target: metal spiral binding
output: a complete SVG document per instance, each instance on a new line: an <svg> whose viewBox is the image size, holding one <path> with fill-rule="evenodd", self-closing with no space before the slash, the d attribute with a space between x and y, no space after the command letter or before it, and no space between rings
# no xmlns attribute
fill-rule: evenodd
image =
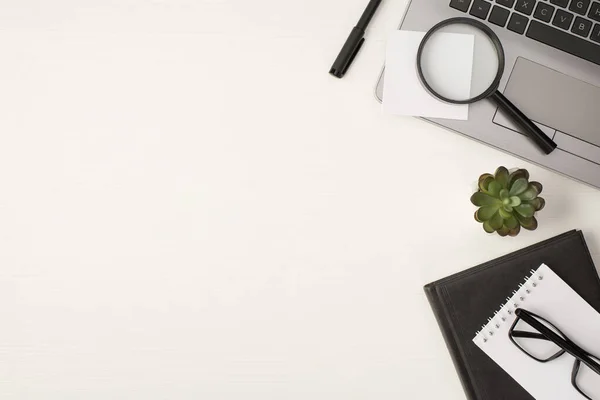
<svg viewBox="0 0 600 400"><path fill-rule="evenodd" d="M524 283L519 284L519 288L513 292L512 297L506 299L506 302L496 311L494 311L494 317L488 318L488 322L475 334L475 338L481 338L484 343L488 342L508 319L514 314L514 310L522 306L527 301L527 297L537 288L544 279L543 275L539 274L534 270L530 270L531 275L525 279Z"/></svg>

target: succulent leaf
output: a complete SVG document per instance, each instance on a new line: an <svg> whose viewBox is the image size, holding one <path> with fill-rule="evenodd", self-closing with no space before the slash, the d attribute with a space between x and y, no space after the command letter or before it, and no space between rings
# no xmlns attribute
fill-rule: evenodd
<svg viewBox="0 0 600 400"><path fill-rule="evenodd" d="M471 200L472 204L476 206L495 205L500 205L501 201L498 199L488 194L481 192L477 192L472 195Z"/></svg>
<svg viewBox="0 0 600 400"><path fill-rule="evenodd" d="M525 229L529 230L533 230L537 229L538 225L538 223L535 217L526 218L518 215L517 219L518 219L521 226Z"/></svg>
<svg viewBox="0 0 600 400"><path fill-rule="evenodd" d="M508 190L503 188L503 189L500 190L499 195L500 200L504 201L509 198L509 192Z"/></svg>
<svg viewBox="0 0 600 400"><path fill-rule="evenodd" d="M495 175L495 180L500 184L503 189L508 189L509 173L507 169L505 167L501 166L496 170Z"/></svg>
<svg viewBox="0 0 600 400"><path fill-rule="evenodd" d="M510 189L510 193L509 191L510 196L517 196L526 191L529 185L528 181L524 178L520 178L515 181Z"/></svg>
<svg viewBox="0 0 600 400"><path fill-rule="evenodd" d="M524 217L527 218L532 217L535 212L535 211L534 207L530 204L521 204L521 205L514 208L514 209L518 215L519 214Z"/></svg>
<svg viewBox="0 0 600 400"><path fill-rule="evenodd" d="M476 213L476 219L479 221L487 221L491 219L498 211L500 206L496 205L487 205L489 206L484 206L478 209Z"/></svg>
<svg viewBox="0 0 600 400"><path fill-rule="evenodd" d="M497 232L500 236L504 237L508 235L510 231L510 229L504 225L499 229L498 228Z"/></svg>
<svg viewBox="0 0 600 400"><path fill-rule="evenodd" d="M529 218L521 216L520 214L515 213L515 216L519 222L519 225L526 229L528 229L532 227L535 223L533 221L533 217L529 217Z"/></svg>
<svg viewBox="0 0 600 400"><path fill-rule="evenodd" d="M491 227L490 223L489 221L485 221L483 224L483 229L488 233L494 233L495 231L495 229Z"/></svg>
<svg viewBox="0 0 600 400"><path fill-rule="evenodd" d="M502 206L504 207L499 208L498 212L499 212L503 219L505 219L505 220L512 217L512 208L509 210L506 209L506 206Z"/></svg>
<svg viewBox="0 0 600 400"><path fill-rule="evenodd" d="M538 197L533 200L529 201L526 202L534 207L536 211L539 211L543 209L545 205L545 201L543 198L539 197Z"/></svg>
<svg viewBox="0 0 600 400"><path fill-rule="evenodd" d="M511 214L509 218L504 220L504 225L511 230L516 229L519 225L519 221Z"/></svg>
<svg viewBox="0 0 600 400"><path fill-rule="evenodd" d="M518 196L521 200L532 200L536 198L539 193L538 194L537 187L536 187L530 184L527 189L527 190L522 193Z"/></svg>
<svg viewBox="0 0 600 400"><path fill-rule="evenodd" d="M503 218L502 217L498 211L488 222L489 222L490 226L496 230L500 229L503 226L504 222Z"/></svg>
<svg viewBox="0 0 600 400"><path fill-rule="evenodd" d="M478 182L478 186L480 190L486 192L488 191L488 187L489 185L494 179L493 175L489 174L485 174L481 175Z"/></svg>
<svg viewBox="0 0 600 400"><path fill-rule="evenodd" d="M514 229L511 229L509 233L509 236L513 237L518 235L520 232L520 225L516 225L518 226Z"/></svg>
<svg viewBox="0 0 600 400"><path fill-rule="evenodd" d="M491 182L490 183L488 187L488 193L492 196L497 198L498 196L499 198L499 194L502 189L502 186L495 180Z"/></svg>
<svg viewBox="0 0 600 400"><path fill-rule="evenodd" d="M523 169L518 169L509 175L508 189L509 188L510 189L516 180L520 178L523 178L527 180L529 179L529 174L527 170Z"/></svg>
<svg viewBox="0 0 600 400"><path fill-rule="evenodd" d="M521 199L517 196L512 196L511 198L510 196L510 201L509 205L512 207L515 207L520 205L521 203Z"/></svg>
<svg viewBox="0 0 600 400"><path fill-rule="evenodd" d="M535 187L536 187L538 195L542 193L543 189L543 185L541 183L534 181L529 183L531 185Z"/></svg>

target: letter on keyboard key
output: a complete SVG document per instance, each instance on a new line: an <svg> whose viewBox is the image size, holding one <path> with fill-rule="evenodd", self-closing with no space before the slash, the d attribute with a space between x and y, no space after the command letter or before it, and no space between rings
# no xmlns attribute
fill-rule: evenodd
<svg viewBox="0 0 600 400"><path fill-rule="evenodd" d="M555 7L543 2L539 2L535 10L534 14L534 18L541 20L545 22L550 22L551 19L555 9Z"/></svg>
<svg viewBox="0 0 600 400"><path fill-rule="evenodd" d="M557 10L556 14L552 22L552 24L563 29L568 30L569 30L572 20L573 22L574 15L560 9L558 10Z"/></svg>
<svg viewBox="0 0 600 400"><path fill-rule="evenodd" d="M600 24L595 24L591 34L590 39L596 42L599 42L600 44Z"/></svg>
<svg viewBox="0 0 600 400"><path fill-rule="evenodd" d="M507 28L512 31L519 34L523 34L524 33L528 23L528 18L523 16L516 13L513 13L509 21Z"/></svg>
<svg viewBox="0 0 600 400"><path fill-rule="evenodd" d="M488 20L492 23L499 26L504 27L508 19L510 13L507 9L495 5L492 10L492 11Z"/></svg>
<svg viewBox="0 0 600 400"><path fill-rule="evenodd" d="M569 10L570 10L577 13L581 15L585 15L590 5L590 0L571 0L571 5L570 3Z"/></svg>
<svg viewBox="0 0 600 400"><path fill-rule="evenodd" d="M488 15L491 5L490 3L482 0L474 0L472 7L471 6L470 14L474 16L482 19L486 19Z"/></svg>
<svg viewBox="0 0 600 400"><path fill-rule="evenodd" d="M588 20L584 19L580 17L576 17L571 32L583 37L587 37L589 33L592 26L592 22Z"/></svg>
<svg viewBox="0 0 600 400"><path fill-rule="evenodd" d="M596 2L593 2L589 12L588 15L591 18L597 21L600 21L600 3Z"/></svg>
<svg viewBox="0 0 600 400"><path fill-rule="evenodd" d="M515 7L515 11L516 10L524 14L529 15L533 12L536 1L534 0L517 0Z"/></svg>
<svg viewBox="0 0 600 400"><path fill-rule="evenodd" d="M533 19L527 31L526 36L558 49L596 64L600 66L600 46L593 43L577 37L569 33L544 24L534 20Z"/></svg>
<svg viewBox="0 0 600 400"><path fill-rule="evenodd" d="M451 0L450 5L453 8L463 12L467 12L469 8L471 1L472 0Z"/></svg>

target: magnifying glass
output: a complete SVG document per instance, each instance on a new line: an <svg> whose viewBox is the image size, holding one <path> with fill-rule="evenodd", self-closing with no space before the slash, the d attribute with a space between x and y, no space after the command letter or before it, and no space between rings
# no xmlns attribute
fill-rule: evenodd
<svg viewBox="0 0 600 400"><path fill-rule="evenodd" d="M444 102L452 104L470 104L488 98L496 103L498 107L536 143L545 154L550 154L558 145L544 133L526 116L498 90L505 66L505 57L502 45L498 37L490 28L480 21L463 17L458 17L445 20L432 27L425 35L420 44L417 55L417 73L422 84L430 94ZM464 71L457 71L456 62L452 59L458 56L449 49L442 49L444 41L439 38L446 33L474 35L474 57L470 92L465 94L463 90L457 90L456 83L460 76L464 77Z"/></svg>

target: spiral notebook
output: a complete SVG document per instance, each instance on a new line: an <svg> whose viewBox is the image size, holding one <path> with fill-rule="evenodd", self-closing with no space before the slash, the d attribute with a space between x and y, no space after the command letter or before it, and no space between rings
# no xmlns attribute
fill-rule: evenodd
<svg viewBox="0 0 600 400"><path fill-rule="evenodd" d="M537 400L583 400L581 394L575 390L571 383L571 375L574 360L572 356L566 354L548 363L537 362L520 351L509 339L508 332L516 317L514 311L516 307L524 308L550 321L568 337L589 353L600 356L600 314L583 299L546 265L542 265L521 285L501 308L491 316L481 331L474 337L473 342L510 375ZM600 400L600 376L581 380L581 389L592 398Z"/></svg>
<svg viewBox="0 0 600 400"><path fill-rule="evenodd" d="M474 333L481 330L482 326L519 286L530 273L544 263L580 296L596 310L600 313L600 280L581 231L573 230L499 258L428 284L424 289L466 395L469 400L531 400L535 398L473 342Z"/></svg>

